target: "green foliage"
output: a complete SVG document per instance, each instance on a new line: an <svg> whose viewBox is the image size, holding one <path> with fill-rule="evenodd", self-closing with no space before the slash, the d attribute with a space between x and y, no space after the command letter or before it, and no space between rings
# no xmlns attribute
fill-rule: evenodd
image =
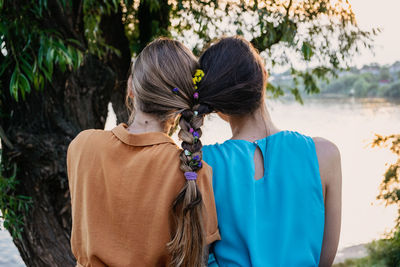
<svg viewBox="0 0 400 267"><path fill-rule="evenodd" d="M17 102L20 98L25 99L26 93L30 93L32 89L43 90L46 81L51 82L53 75L55 65L63 72L68 68L75 69L81 64L83 53L77 48L80 43L73 39L63 39L62 35L55 29L44 26L44 21L46 16L47 4L47 0L35 1L32 0L27 2L4 0L0 10L0 36L1 54L0 75L2 75L8 70L12 70L9 85L9 92ZM3 87L0 93L3 93Z"/></svg>
<svg viewBox="0 0 400 267"><path fill-rule="evenodd" d="M397 226L400 227L400 172L400 134L392 134L394 135L386 136L377 135L372 145L373 147L378 146L390 146L390 150L398 157L397 161L389 165L389 167L385 173L384 178L380 186L380 193L377 198L384 201L386 205L390 205L395 204L399 206L399 215L397 221Z"/></svg>
<svg viewBox="0 0 400 267"><path fill-rule="evenodd" d="M17 169L14 163L11 168L5 168L6 163L2 162L1 155L1 149L0 152L0 208L1 214L0 219L3 220L3 225L11 234L13 238L17 238L22 239L21 234L23 230L23 217L25 213L29 211L29 208L32 203L31 198L26 196L20 195L15 195L14 193L18 184L18 181L16 177L16 171ZM4 173L6 172L10 173L11 170L11 176L7 177L4 177Z"/></svg>
<svg viewBox="0 0 400 267"><path fill-rule="evenodd" d="M264 52L269 71L276 67L288 66L295 71L290 72L295 82L289 90L301 102L301 92L311 94L320 92L319 81L334 77L337 70L348 67L353 56L363 47L371 48L371 41L379 30L363 31L357 25L354 14L347 0L329 1L320 0L286 1L228 1L178 0L173 2L148 0L139 1L125 0L106 0L102 1L86 0L75 2L68 0L54 0L50 8L47 0L34 1L10 0L3 0L0 9L0 39L1 51L0 74L7 70L13 70L9 77L9 91L16 100L28 93L34 88L38 90L43 89L46 81L51 82L55 68L63 71L76 69L82 61L83 54L88 53L94 54L101 58L110 53L119 55L119 51L107 42L100 26L103 18L121 11L126 34L133 52L137 54L143 46L142 39L149 35L153 38L162 35L175 37L192 46L194 52L198 54L206 43L219 36L238 34L243 35L253 43L260 52ZM75 19L84 21L81 30L83 37L72 33L62 27ZM275 97L285 93L281 86L271 82L266 89ZM292 64L294 57L307 65L313 63L308 71L300 71ZM144 17L139 16L142 8L148 8L149 15ZM72 7L82 10L73 15L81 15L81 19L72 16ZM55 14L63 17L55 23ZM150 27L139 27L147 23ZM150 32L140 32L140 28Z"/></svg>
<svg viewBox="0 0 400 267"><path fill-rule="evenodd" d="M380 263L384 266L395 267L400 266L400 228L394 233L393 237L372 242L368 247L370 261L373 263ZM371 266L377 266L376 264Z"/></svg>
<svg viewBox="0 0 400 267"><path fill-rule="evenodd" d="M301 92L308 93L320 90L322 95L330 94L337 95L345 95L343 96L353 95L356 97L375 97L400 98L400 81L397 70L400 66L400 62L397 62L390 66L381 66L374 64L365 66L360 69L356 69L354 68L347 71L339 72L337 78L330 81L326 80L326 74L331 75L335 75L328 69L313 69L312 71L314 75L306 75L311 71L309 70L295 74L305 79L301 82L296 81L296 78L292 78L293 74L288 72L276 75L272 75L274 83L285 91L289 91L294 86L298 86L300 91ZM321 74L317 72L323 72Z"/></svg>
<svg viewBox="0 0 400 267"><path fill-rule="evenodd" d="M385 87L384 94L385 97L396 98L400 98L400 81L398 81L394 83L389 85L390 86Z"/></svg>
<svg viewBox="0 0 400 267"><path fill-rule="evenodd" d="M376 261L371 260L371 257L368 256L363 258L357 259L348 259L344 262L333 265L333 267L386 267L389 265L385 265L383 261L380 260Z"/></svg>
<svg viewBox="0 0 400 267"><path fill-rule="evenodd" d="M360 47L371 48L371 40L380 30L374 29L370 32L361 30L357 25L354 14L347 0L333 1L314 0L292 1L231 1L223 2L212 0L206 2L199 0L184 1L180 0L172 4L172 15L174 19L171 30L174 36L184 41L190 38L191 43L195 42L194 51L198 54L202 49L204 43L224 34L230 35L235 34L243 35L252 42L259 51L263 53L270 72L276 67L291 67L291 74L294 81L286 91L292 93L299 102L303 93L312 94L320 92L318 80L324 80L336 76L336 71L348 67L351 63L352 56L358 52ZM285 94L283 87L272 80L266 89L275 97ZM312 66L306 71L301 71L293 65L294 60Z"/></svg>
<svg viewBox="0 0 400 267"><path fill-rule="evenodd" d="M385 67L380 69L379 78L381 80L389 80L391 79L391 75L388 68Z"/></svg>
<svg viewBox="0 0 400 267"><path fill-rule="evenodd" d="M363 258L357 259L349 259L342 263L336 264L335 263L334 267L396 267L400 266L400 231L396 231L392 237L375 241L367 245L368 256Z"/></svg>
<svg viewBox="0 0 400 267"><path fill-rule="evenodd" d="M96 55L100 58L107 54L109 52L115 53L118 55L120 54L118 50L111 46L107 44L103 37L103 33L100 28L100 24L102 16L106 16L117 12L121 1L115 0L102 1L94 0L84 0L83 5L85 35L88 45L88 50L91 53Z"/></svg>

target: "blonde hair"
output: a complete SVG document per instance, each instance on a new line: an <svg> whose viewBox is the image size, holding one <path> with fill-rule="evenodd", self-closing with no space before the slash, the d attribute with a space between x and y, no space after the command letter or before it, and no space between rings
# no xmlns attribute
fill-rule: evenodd
<svg viewBox="0 0 400 267"><path fill-rule="evenodd" d="M201 168L202 148L201 141L190 132L196 131L200 137L204 116L195 112L199 107L193 96L195 92L193 81L193 75L198 67L198 63L194 55L180 42L164 38L159 38L147 45L134 62L130 78L131 82L128 86L128 90L132 90L135 100L136 108L130 100L130 107L139 109L143 112L155 115L160 121L167 124L179 119L180 131L178 135L182 140L182 146L183 150L180 155L180 169L184 172L196 172ZM172 232L172 239L167 245L171 255L171 265L176 266L186 266L191 267L204 266L204 259L205 237L202 216L203 203L201 194L195 180L186 180L186 183L175 199L172 206L172 215L175 227ZM197 164L193 164L193 158L199 159Z"/></svg>

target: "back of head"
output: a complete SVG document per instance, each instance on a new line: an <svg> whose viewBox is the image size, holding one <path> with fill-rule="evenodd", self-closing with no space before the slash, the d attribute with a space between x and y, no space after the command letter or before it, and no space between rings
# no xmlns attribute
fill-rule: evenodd
<svg viewBox="0 0 400 267"><path fill-rule="evenodd" d="M146 113L155 115L163 122L172 117L176 117L182 110L189 109L193 106L193 86L192 76L198 66L197 61L192 52L179 42L165 38L159 38L148 44L138 56L133 65L131 76L132 82L131 87L135 100L135 107ZM173 92L173 88L179 88L179 94Z"/></svg>
<svg viewBox="0 0 400 267"><path fill-rule="evenodd" d="M205 76L199 86L201 98L201 103L210 106L215 111L230 115L243 115L251 113L257 109L263 103L263 99L267 76L265 71L263 62L260 56L256 50L251 44L243 38L238 37L231 37L223 38L216 42L211 44L209 48L202 54L199 60L201 69L205 71Z"/></svg>
<svg viewBox="0 0 400 267"><path fill-rule="evenodd" d="M181 129L178 136L183 140L182 145L184 149L180 155L180 167L183 173L177 175L186 181L185 185L175 199L172 209L172 218L175 224L175 228L172 234L172 239L167 245L171 254L172 266L185 266L191 267L204 266L204 259L205 237L202 216L202 196L196 184L197 172L202 166L202 155L201 151L202 145L200 139L204 113L198 113L198 98L194 82L198 65L197 60L191 52L179 42L164 38L159 38L147 45L137 58L133 66L131 75L128 80L128 95L134 95L134 109L153 115L163 123L168 125L180 116L179 124Z"/></svg>

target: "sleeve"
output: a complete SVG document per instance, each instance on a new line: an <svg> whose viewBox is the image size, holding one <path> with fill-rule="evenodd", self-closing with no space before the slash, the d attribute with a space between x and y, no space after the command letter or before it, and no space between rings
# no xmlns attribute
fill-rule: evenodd
<svg viewBox="0 0 400 267"><path fill-rule="evenodd" d="M71 197L72 200L74 193L74 188L75 182L77 178L78 172L77 166L87 145L91 135L93 131L91 130L85 130L78 134L71 142L68 147L67 154L67 173L70 191Z"/></svg>
<svg viewBox="0 0 400 267"><path fill-rule="evenodd" d="M207 244L210 244L216 241L221 239L218 227L218 223L215 203L213 190L212 185L212 170L210 166L203 162L203 166L200 170L198 174L198 187L202 195L204 205L203 216L205 222L206 240Z"/></svg>

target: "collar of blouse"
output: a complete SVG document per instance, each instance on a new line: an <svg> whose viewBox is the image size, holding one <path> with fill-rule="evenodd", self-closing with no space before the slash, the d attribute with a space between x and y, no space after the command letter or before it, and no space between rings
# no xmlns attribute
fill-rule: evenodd
<svg viewBox="0 0 400 267"><path fill-rule="evenodd" d="M170 143L175 144L172 138L170 138L167 134L160 132L152 132L137 134L130 133L127 129L128 126L124 123L121 123L112 130L113 134L124 143L128 145L137 146L148 146L165 143Z"/></svg>

